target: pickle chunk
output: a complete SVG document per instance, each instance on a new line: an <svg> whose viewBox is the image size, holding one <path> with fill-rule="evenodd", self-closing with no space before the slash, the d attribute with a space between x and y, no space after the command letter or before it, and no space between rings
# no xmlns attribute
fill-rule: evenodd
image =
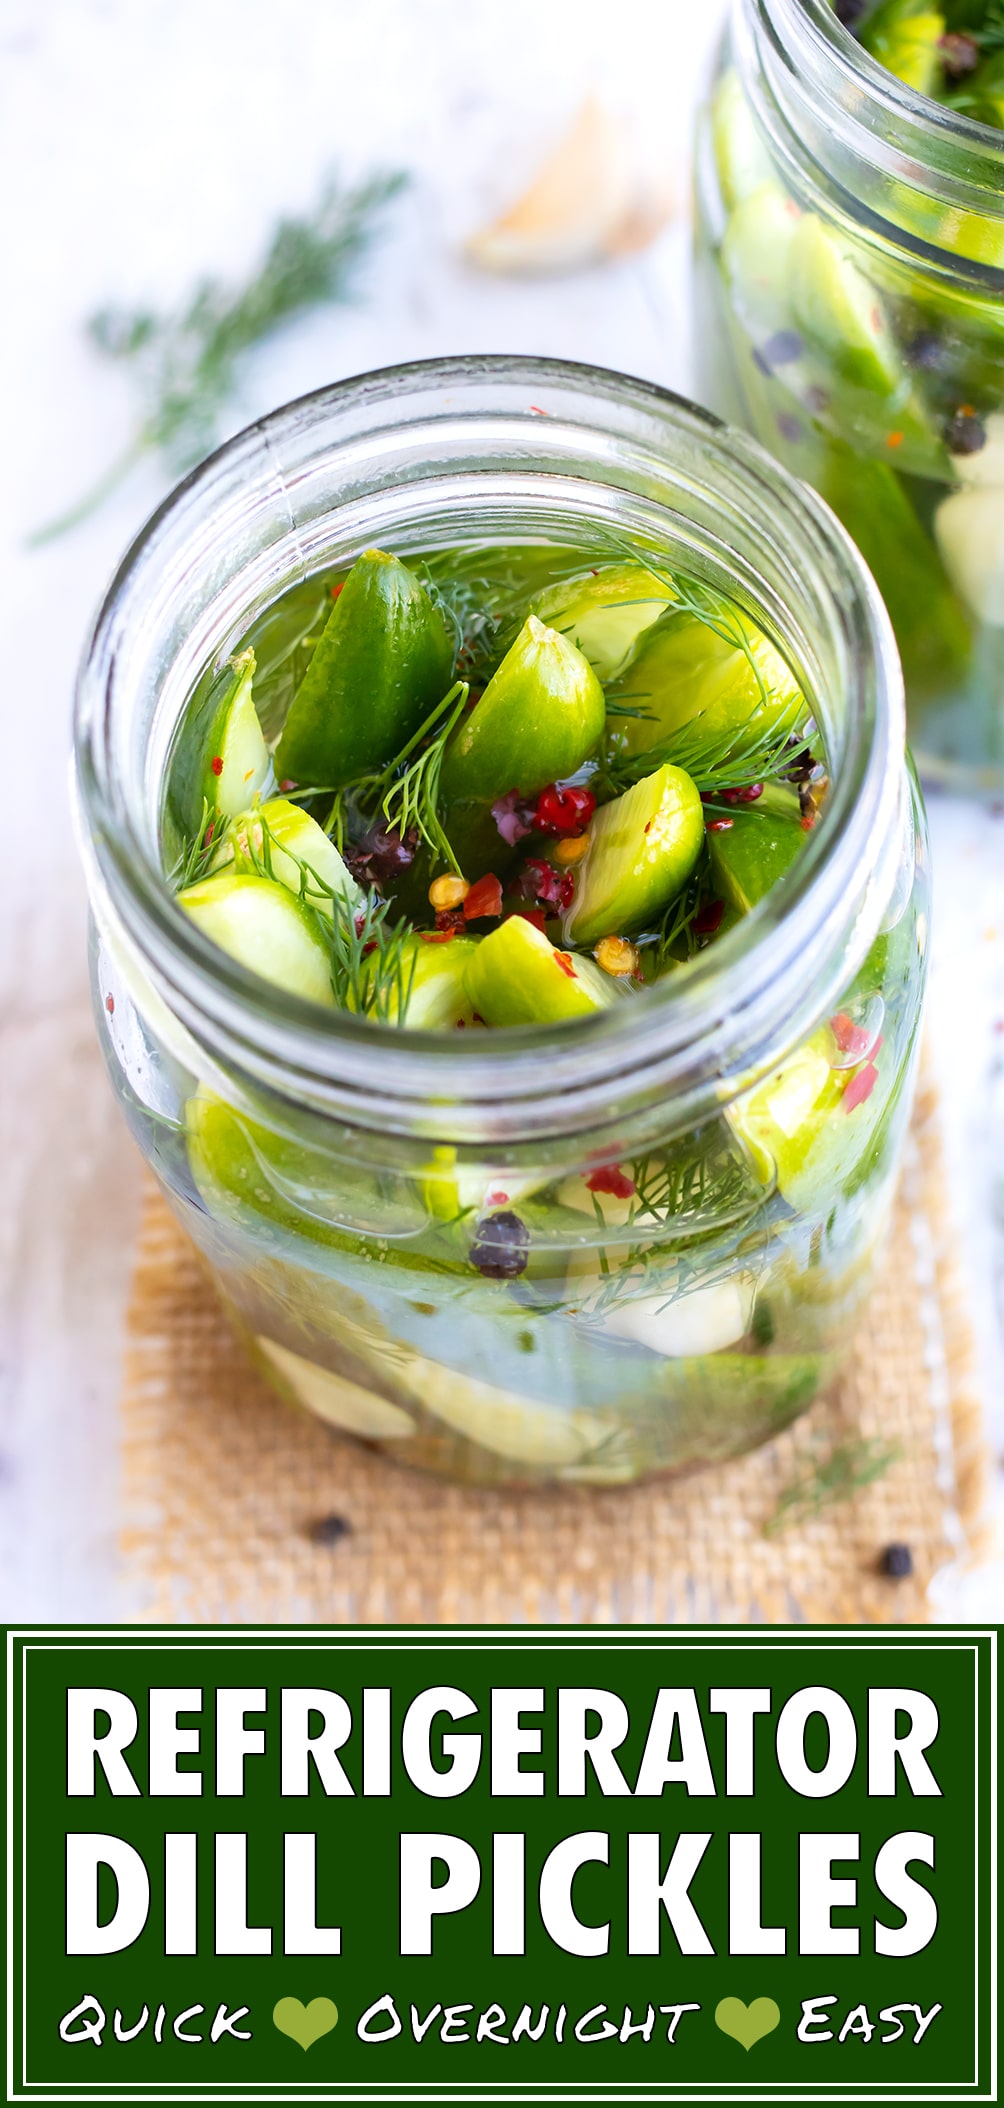
<svg viewBox="0 0 1004 2108"><path fill-rule="evenodd" d="M789 867L806 840L799 820L767 811L737 809L725 827L708 833L708 848L716 891L726 904L742 914L748 913L768 892Z"/></svg>
<svg viewBox="0 0 1004 2108"><path fill-rule="evenodd" d="M310 815L285 798L267 800L260 808L238 813L231 821L221 843L214 870L233 864L235 871L268 875L299 896L304 890L311 904L331 920L334 900L339 898L354 908L362 904L364 895L347 869L334 843Z"/></svg>
<svg viewBox="0 0 1004 2108"><path fill-rule="evenodd" d="M618 985L589 959L556 949L544 934L522 916L512 916L481 941L465 973L467 993L475 1011L488 1025L505 1026L551 1022L588 1015L618 1000Z"/></svg>
<svg viewBox="0 0 1004 2108"><path fill-rule="evenodd" d="M576 890L564 924L566 938L589 945L605 935L640 928L679 892L695 866L704 838L704 812L697 788L686 772L667 763L597 812L591 826L591 849L577 868Z"/></svg>
<svg viewBox="0 0 1004 2108"><path fill-rule="evenodd" d="M577 646L604 684L621 673L643 632L654 623L677 596L672 586L642 565L624 564L602 566L581 576L557 582L537 597L533 612Z"/></svg>
<svg viewBox="0 0 1004 2108"><path fill-rule="evenodd" d="M182 747L175 768L174 793L180 821L191 834L200 830L207 809L210 816L228 818L253 803L271 777L271 763L253 699L253 680L256 668L255 652L250 648L231 659L213 681L198 710L198 734Z"/></svg>
<svg viewBox="0 0 1004 2108"><path fill-rule="evenodd" d="M402 959L401 982L406 994L403 1007L399 999L392 1002L387 1021L416 1030L444 1030L472 1025L474 1009L466 988L466 970L476 956L480 939L459 935L444 943L429 940L424 933L416 932L406 942Z"/></svg>
<svg viewBox="0 0 1004 2108"><path fill-rule="evenodd" d="M292 705L275 755L279 778L336 789L393 758L449 687L454 653L444 620L418 579L397 557L372 549L358 559L335 602Z"/></svg>
<svg viewBox="0 0 1004 2108"><path fill-rule="evenodd" d="M795 730L806 714L805 698L781 654L745 614L733 608L736 642L688 613L670 614L643 640L637 656L613 691L610 700L640 714L611 717L606 741L608 756L622 764L637 757L635 775L646 773L655 760L670 759L700 780L704 763L717 770L725 759L738 765L762 750L764 741Z"/></svg>
<svg viewBox="0 0 1004 2108"><path fill-rule="evenodd" d="M328 952L314 915L283 886L266 877L223 871L181 891L177 902L205 936L245 967L292 994L330 1007L334 1002Z"/></svg>
<svg viewBox="0 0 1004 2108"><path fill-rule="evenodd" d="M516 787L529 795L575 774L599 742L606 717L603 690L587 659L574 644L531 614L474 708L461 722L446 747L440 785L447 807L466 800L488 804Z"/></svg>

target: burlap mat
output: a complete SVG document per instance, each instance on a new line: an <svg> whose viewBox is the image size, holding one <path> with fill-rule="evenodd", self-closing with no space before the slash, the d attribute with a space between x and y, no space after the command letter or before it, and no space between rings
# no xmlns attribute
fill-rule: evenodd
<svg viewBox="0 0 1004 2108"><path fill-rule="evenodd" d="M123 1414L128 1525L122 1550L140 1615L154 1620L379 1623L922 1621L927 1617L926 1588L934 1571L971 1550L983 1493L982 1414L968 1387L968 1344L952 1276L932 1095L924 1091L914 1120L888 1261L848 1368L826 1397L781 1438L747 1458L690 1479L624 1490L508 1494L459 1490L393 1464L279 1402L261 1383L228 1330L193 1249L154 1189L147 1199L134 1285ZM896 1581L883 1571L883 1553L892 1545L909 1547L913 1573ZM890 1457L870 1484L853 1483ZM811 1505L836 1484L841 1497Z"/></svg>

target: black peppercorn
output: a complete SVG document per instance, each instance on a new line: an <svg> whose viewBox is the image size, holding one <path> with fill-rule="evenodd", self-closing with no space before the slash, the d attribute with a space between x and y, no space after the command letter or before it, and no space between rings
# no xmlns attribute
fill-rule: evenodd
<svg viewBox="0 0 1004 2108"><path fill-rule="evenodd" d="M526 1224L513 1211L503 1210L482 1221L470 1249L470 1263L486 1277L494 1279L513 1279L525 1272L530 1239Z"/></svg>
<svg viewBox="0 0 1004 2108"><path fill-rule="evenodd" d="M982 449L986 443L986 431L981 419L970 406L964 405L950 418L945 428L945 439L950 452L963 456L974 454Z"/></svg>
<svg viewBox="0 0 1004 2108"><path fill-rule="evenodd" d="M860 20L865 10L867 0L834 0L834 13L843 26L852 30Z"/></svg>
<svg viewBox="0 0 1004 2108"><path fill-rule="evenodd" d="M913 1557L909 1546L902 1544L891 1544L884 1549L881 1555L880 1564L883 1574L889 1578L898 1579L909 1577L913 1571Z"/></svg>
<svg viewBox="0 0 1004 2108"><path fill-rule="evenodd" d="M336 1514L329 1514L313 1521L307 1527L306 1534L313 1543L320 1546L329 1546L338 1542L344 1537L351 1534L351 1522Z"/></svg>

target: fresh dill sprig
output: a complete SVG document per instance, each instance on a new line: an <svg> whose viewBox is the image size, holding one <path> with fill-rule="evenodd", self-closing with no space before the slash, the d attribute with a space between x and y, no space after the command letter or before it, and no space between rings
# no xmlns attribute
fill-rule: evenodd
<svg viewBox="0 0 1004 2108"><path fill-rule="evenodd" d="M68 512L37 531L30 539L35 546L73 527L91 513L149 449L161 450L175 474L191 468L211 450L243 356L281 327L317 305L351 298L354 270L372 240L379 215L408 179L400 173L379 173L346 192L329 176L313 213L279 221L258 270L241 287L231 287L219 278L204 278L181 311L162 315L148 309L105 308L92 316L87 326L92 342L108 356L128 364L138 381L145 410L131 446L98 485Z"/></svg>
<svg viewBox="0 0 1004 2108"><path fill-rule="evenodd" d="M667 1146L663 1151L633 1161L631 1168L635 1189L631 1218L632 1227L655 1227L684 1235L713 1218L716 1227L741 1221L762 1204L765 1188L751 1173L749 1164L722 1121L713 1121L695 1130L684 1142Z"/></svg>
<svg viewBox="0 0 1004 2108"><path fill-rule="evenodd" d="M455 684L402 753L401 761L406 763L402 773L381 796L382 809L389 825L404 839L414 827L430 849L460 876L460 867L438 814L439 784L446 744L467 703L470 684L460 679ZM437 723L439 728L413 760L407 759L410 753Z"/></svg>
<svg viewBox="0 0 1004 2108"><path fill-rule="evenodd" d="M346 786L337 794L324 824L341 852L344 837L347 804L350 799L365 813L383 812L387 825L404 839L413 828L434 854L460 875L460 867L441 822L438 809L440 776L447 742L466 705L470 684L458 679L384 770L371 773Z"/></svg>
<svg viewBox="0 0 1004 2108"><path fill-rule="evenodd" d="M411 923L403 917L392 925L388 921L390 903L370 893L363 908L354 909L342 899L335 898L333 923L323 926L330 943L332 987L339 1006L385 1023L399 1021L404 1016L412 989L416 964L415 946L408 944L413 934Z"/></svg>
<svg viewBox="0 0 1004 2108"><path fill-rule="evenodd" d="M660 974L675 955L673 947L683 939L686 943L688 959L696 954L697 946L694 924L708 886L709 864L705 846L694 871L675 900L669 904L659 926L656 944L656 971Z"/></svg>
<svg viewBox="0 0 1004 2108"><path fill-rule="evenodd" d="M803 1521L822 1507L847 1500L861 1488L877 1481L903 1453L899 1444L887 1444L879 1438L852 1439L838 1445L823 1462L801 1478L795 1480L782 1492L773 1514L765 1525L763 1534L769 1538L794 1523Z"/></svg>
<svg viewBox="0 0 1004 2108"><path fill-rule="evenodd" d="M699 716L644 752L611 761L604 770L616 789L626 788L667 761L689 773L700 792L709 794L716 790L746 788L773 777L780 771L793 729L787 719L768 728L752 741L744 732L710 744ZM737 756L733 748L741 742L741 751Z"/></svg>
<svg viewBox="0 0 1004 2108"><path fill-rule="evenodd" d="M760 1238L773 1192L758 1177L723 1120L710 1120L683 1140L625 1164L635 1188L625 1221L608 1224L600 1195L592 1193L594 1214L608 1249L594 1248L600 1272L600 1283L582 1320L586 1326L600 1322L613 1306L638 1296L663 1296L665 1308L690 1287L734 1277L738 1249L745 1251L747 1270L756 1264L749 1240ZM723 1228L734 1230L740 1242L722 1251L709 1272L707 1239L720 1239Z"/></svg>
<svg viewBox="0 0 1004 2108"><path fill-rule="evenodd" d="M198 828L188 839L168 877L168 881L178 892L197 883L208 873L219 845L215 839L215 824L212 820L209 800L203 797L201 817Z"/></svg>

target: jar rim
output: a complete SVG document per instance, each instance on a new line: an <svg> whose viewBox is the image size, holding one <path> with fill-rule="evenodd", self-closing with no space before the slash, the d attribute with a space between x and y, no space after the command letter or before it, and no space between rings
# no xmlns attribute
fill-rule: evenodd
<svg viewBox="0 0 1004 2108"><path fill-rule="evenodd" d="M828 0L733 0L734 33L740 50L750 33L760 62L759 100L762 114L764 97L786 117L786 146L793 163L822 177L839 202L848 156L950 212L965 212L1004 230L1004 133L903 83L864 48L838 18ZM877 233L912 252L920 262L950 261L952 271L970 278L975 287L1000 293L1004 286L1004 267L939 244L930 234L899 222L871 198L867 215ZM810 104L820 112L818 129L804 120ZM861 205L861 196L847 200L852 210Z"/></svg>
<svg viewBox="0 0 1004 2108"><path fill-rule="evenodd" d="M904 784L905 721L901 672L888 617L864 562L829 509L756 442L658 384L575 362L487 355L416 362L354 376L283 407L232 438L172 491L127 551L97 617L80 669L75 716L77 808L94 910L132 948L162 1001L228 1074L354 1124L498 1143L601 1128L668 1097L686 1127L767 1071L811 1030L868 949L883 905L872 882L897 825ZM808 581L840 650L847 684L848 750L823 819L773 894L680 975L582 1023L454 1037L386 1026L287 997L208 943L173 901L140 796L139 762L124 764L123 729L135 707L145 633L168 619L195 573L247 531L250 512L269 504L306 562L309 524L302 506L310 446L324 432L328 459L375 457L390 431L436 450L450 432L475 445L500 432L520 455L548 461L554 449L593 448L598 490L621 494L625 460L642 483L658 479L740 525L783 575Z"/></svg>

